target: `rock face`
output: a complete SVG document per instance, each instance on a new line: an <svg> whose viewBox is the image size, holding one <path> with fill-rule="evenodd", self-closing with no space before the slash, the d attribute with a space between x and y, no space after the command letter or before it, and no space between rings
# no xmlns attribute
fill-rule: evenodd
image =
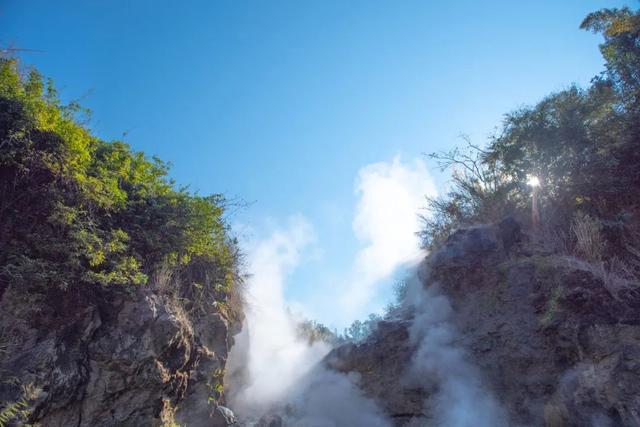
<svg viewBox="0 0 640 427"><path fill-rule="evenodd" d="M424 418L423 405L426 397L423 390L411 388L404 380L406 368L410 365L414 350L409 340L409 328L412 321L399 319L395 321L380 321L376 333L369 337L363 344L348 344L340 347L331 352L325 359L329 366L341 372L356 372L361 375L358 384L367 395L375 398L385 411L399 426L414 418Z"/></svg>
<svg viewBox="0 0 640 427"><path fill-rule="evenodd" d="M453 321L459 334L459 344L482 374L487 389L495 395L507 414L509 425L536 426L640 426L640 300L638 291L628 287L618 288L592 265L545 251L522 235L516 221L506 220L499 224L459 230L449 238L445 245L426 259L422 269L422 286L437 286L448 298L454 311ZM360 385L368 395L377 399L398 426L429 417L429 401L432 390L411 388L407 370L415 351L408 334L413 321L410 312L406 312L397 319L381 322L377 331L364 344L343 346L333 351L326 359L329 365L340 371L360 373Z"/></svg>
<svg viewBox="0 0 640 427"><path fill-rule="evenodd" d="M220 426L233 424L233 415L228 409L215 406L223 402L222 381L228 349L231 344L228 322L214 305L187 312L177 299L148 286L137 289L133 295L119 290L90 295L70 292L63 298L22 293L10 288L2 293L0 303L0 329L2 333L0 400L7 402L25 401L28 405L27 421L48 426L155 426L163 425Z"/></svg>

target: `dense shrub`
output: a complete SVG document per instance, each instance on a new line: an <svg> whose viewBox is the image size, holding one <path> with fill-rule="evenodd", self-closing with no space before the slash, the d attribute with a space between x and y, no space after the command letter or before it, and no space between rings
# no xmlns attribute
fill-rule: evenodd
<svg viewBox="0 0 640 427"><path fill-rule="evenodd" d="M27 289L57 288L64 289L101 285L105 287L143 285L160 267L185 271L185 266L197 265L208 270L212 285L221 291L228 291L237 277L238 252L223 218L225 199L219 195L203 197L179 188L167 177L168 166L156 158L149 160L142 153L134 152L123 142L106 142L94 136L80 122L82 111L76 104L62 105L51 82L46 83L34 69L23 76L16 60L0 57L0 287L17 286Z"/></svg>
<svg viewBox="0 0 640 427"><path fill-rule="evenodd" d="M577 214L591 218L590 225L598 224L598 236L605 240L598 248L601 256L633 257L639 241L631 241L631 237L639 235L640 225L640 54L640 13L625 9L606 9L590 14L582 23L582 28L604 34L604 41L600 48L606 62L606 71L593 79L589 88L583 89L574 86L549 96L534 106L521 109L506 115L500 131L482 148L469 143L465 149L431 155L444 168L453 168L453 184L449 193L443 197L428 201L429 213L424 217L425 226L421 234L426 248L437 245L457 227L480 222L495 221L506 214L530 219L531 189L525 184L529 175L539 176L542 185L537 193L544 226L568 232Z"/></svg>

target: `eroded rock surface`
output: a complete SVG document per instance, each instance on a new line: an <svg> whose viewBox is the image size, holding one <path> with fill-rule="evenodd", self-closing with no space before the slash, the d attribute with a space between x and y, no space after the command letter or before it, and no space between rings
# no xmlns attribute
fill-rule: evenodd
<svg viewBox="0 0 640 427"><path fill-rule="evenodd" d="M23 398L29 402L29 421L48 426L149 426L170 425L175 422L192 427L229 425L233 423L233 414L215 406L223 401L221 383L230 342L228 322L214 306L189 312L174 298L156 291L151 287L141 287L133 294L114 292L91 295L69 292L63 297L20 293L11 287L3 293L0 305L0 324L4 342L0 390L0 400L17 401Z"/></svg>
<svg viewBox="0 0 640 427"><path fill-rule="evenodd" d="M459 334L459 344L482 374L487 390L494 394L508 415L510 425L537 426L640 426L640 322L637 293L634 289L613 289L590 265L547 252L521 234L516 222L508 220L498 224L460 230L451 236L445 245L426 259L422 267L422 286L437 286L448 298L455 314L452 319ZM436 390L408 387L412 382L407 369L414 354L408 331L413 321L409 311L397 319L381 322L377 332L361 345L347 345L334 350L325 361L338 371L359 373L362 390L378 401L397 425L430 419L430 397Z"/></svg>

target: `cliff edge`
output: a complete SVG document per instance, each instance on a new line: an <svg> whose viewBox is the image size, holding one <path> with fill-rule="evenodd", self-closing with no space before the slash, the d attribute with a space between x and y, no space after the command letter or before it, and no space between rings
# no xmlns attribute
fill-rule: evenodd
<svg viewBox="0 0 640 427"><path fill-rule="evenodd" d="M433 298L445 297L438 304L428 307L432 311L450 303L448 319L456 333L448 337L452 348L474 367L486 393L496 397L508 425L539 426L640 426L640 292L637 285L618 280L592 264L545 250L541 243L521 232L519 224L510 218L498 224L477 226L459 230L449 237L445 244L425 259L417 274L419 287L431 290ZM335 349L326 359L328 364L339 371L357 373L360 386L368 395L377 399L398 426L434 419L444 380L435 369L419 372L414 367L425 354L419 346L440 346L433 334L420 343L415 340L415 332L426 318L410 303L393 318L380 322L375 333L362 344L350 344ZM442 375L458 375L451 372Z"/></svg>

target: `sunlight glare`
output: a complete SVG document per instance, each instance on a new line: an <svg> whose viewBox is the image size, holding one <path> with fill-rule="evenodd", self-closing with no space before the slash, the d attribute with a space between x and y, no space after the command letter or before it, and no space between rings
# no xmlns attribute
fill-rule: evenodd
<svg viewBox="0 0 640 427"><path fill-rule="evenodd" d="M538 177L533 175L529 175L528 177L527 184L528 185L534 188L540 186L540 181Z"/></svg>

